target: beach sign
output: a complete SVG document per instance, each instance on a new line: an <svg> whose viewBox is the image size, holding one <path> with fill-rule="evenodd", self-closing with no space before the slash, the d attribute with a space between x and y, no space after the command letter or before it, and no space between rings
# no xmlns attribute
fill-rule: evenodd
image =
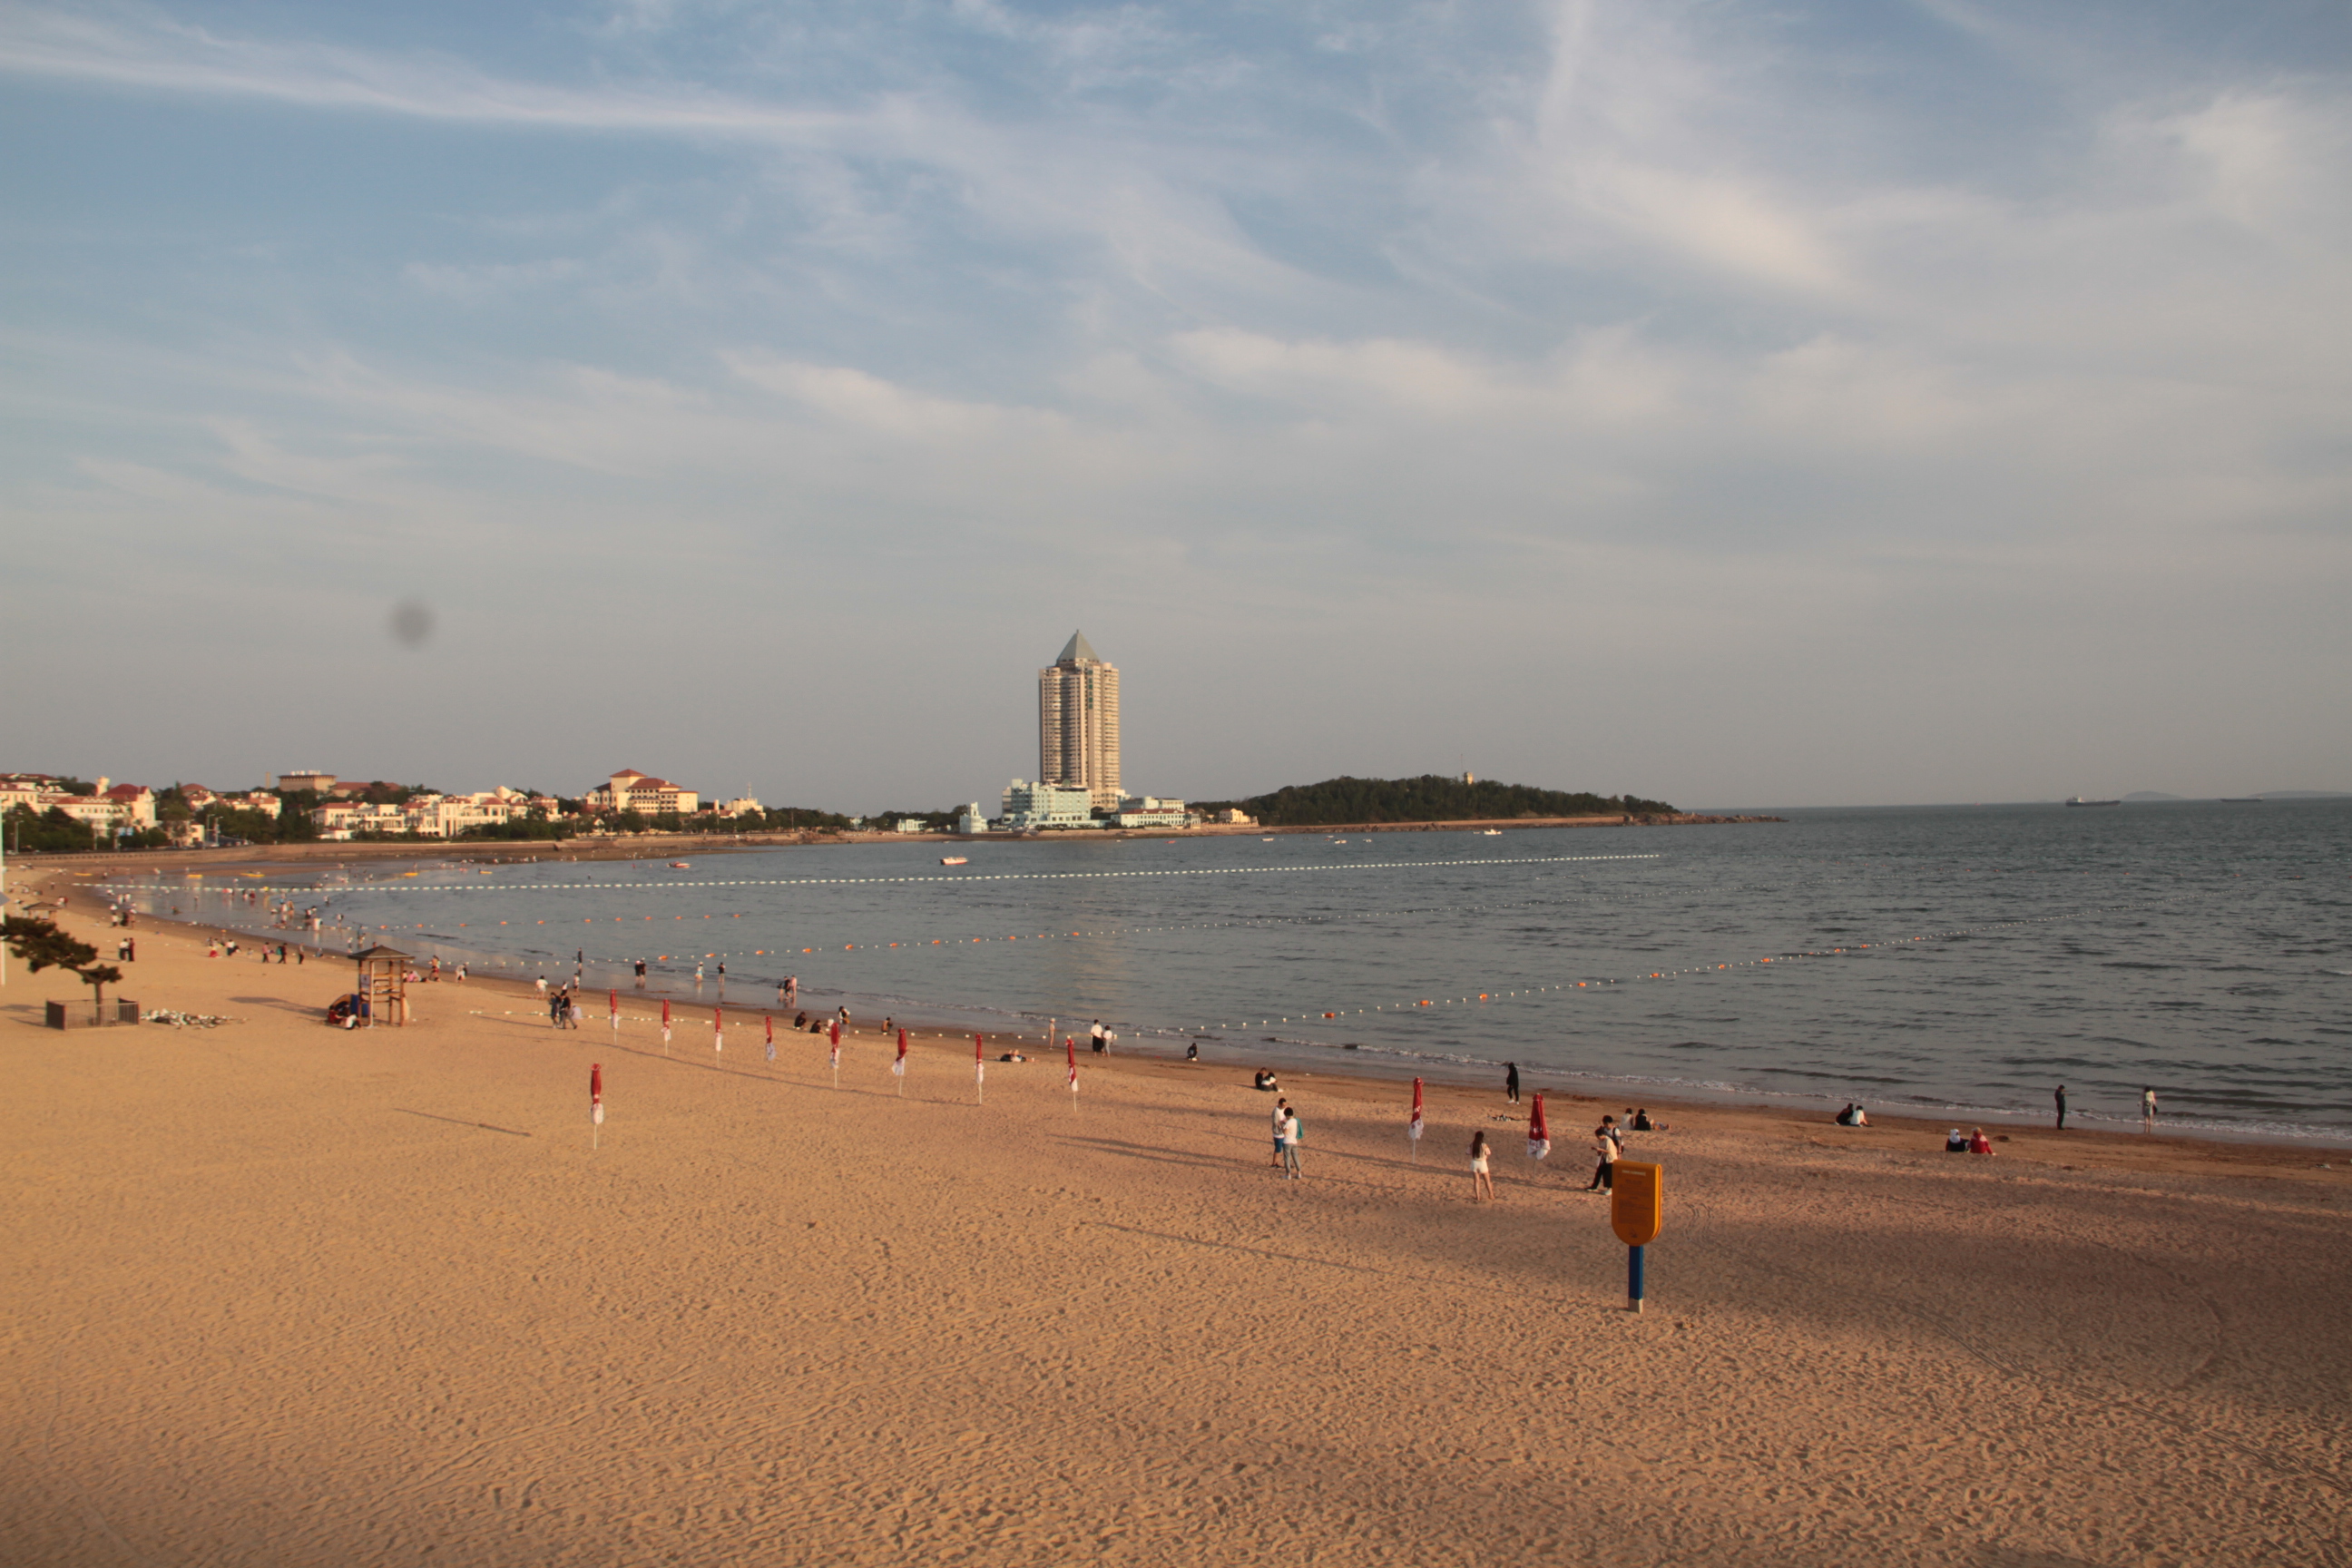
<svg viewBox="0 0 2352 1568"><path fill-rule="evenodd" d="M1620 1160L1614 1163L1611 1213L1612 1230L1629 1247L1627 1310L1641 1312L1644 1292L1644 1248L1661 1234L1663 1215L1663 1172L1659 1163Z"/></svg>

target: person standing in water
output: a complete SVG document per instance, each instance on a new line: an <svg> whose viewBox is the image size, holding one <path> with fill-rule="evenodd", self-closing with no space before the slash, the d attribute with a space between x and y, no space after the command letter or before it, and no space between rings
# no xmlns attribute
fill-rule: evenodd
<svg viewBox="0 0 2352 1568"><path fill-rule="evenodd" d="M1506 1089L1507 1102L1514 1104L1520 1103L1520 1077L1516 1062L1507 1062Z"/></svg>
<svg viewBox="0 0 2352 1568"><path fill-rule="evenodd" d="M2141 1098L2141 1114L2144 1132L2152 1132L2158 1113L2158 1097L2152 1087L2145 1087Z"/></svg>
<svg viewBox="0 0 2352 1568"><path fill-rule="evenodd" d="M2056 1130L2063 1131L2067 1110L2067 1098L2065 1086L2062 1084L2054 1090L2055 1120Z"/></svg>

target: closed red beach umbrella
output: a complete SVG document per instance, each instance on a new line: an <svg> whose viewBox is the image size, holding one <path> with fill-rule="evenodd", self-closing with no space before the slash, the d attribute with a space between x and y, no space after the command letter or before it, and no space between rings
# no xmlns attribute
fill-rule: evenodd
<svg viewBox="0 0 2352 1568"><path fill-rule="evenodd" d="M1531 1159L1541 1159L1548 1155L1550 1146L1541 1092L1537 1092L1532 1097L1528 1131L1528 1152Z"/></svg>

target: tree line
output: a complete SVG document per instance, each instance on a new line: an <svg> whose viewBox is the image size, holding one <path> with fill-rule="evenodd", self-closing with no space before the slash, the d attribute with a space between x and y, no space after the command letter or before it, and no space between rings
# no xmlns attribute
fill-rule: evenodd
<svg viewBox="0 0 2352 1568"><path fill-rule="evenodd" d="M1426 774L1404 779L1371 779L1342 776L1310 784L1286 786L1267 794L1234 801L1196 803L1192 809L1203 814L1237 807L1265 826L1295 826L1367 823L1612 816L1642 817L1675 815L1673 805L1624 794L1609 797L1587 792L1564 792L1484 780L1467 784L1458 777Z"/></svg>

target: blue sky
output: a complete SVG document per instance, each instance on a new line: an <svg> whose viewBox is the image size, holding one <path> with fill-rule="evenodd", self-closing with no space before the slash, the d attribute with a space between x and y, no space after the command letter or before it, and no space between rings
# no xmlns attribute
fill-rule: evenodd
<svg viewBox="0 0 2352 1568"><path fill-rule="evenodd" d="M2352 787L2352 14L2340 5L766 5L647 1L577 6L0 5L0 581L12 661L0 766L242 785L285 768L574 792L627 764L706 789L856 810L983 798L1034 767L1034 673L1078 626L1123 673L1130 786L1210 798L1342 773L1456 772L1725 806ZM388 629L402 602L428 605L433 633L412 647Z"/></svg>

